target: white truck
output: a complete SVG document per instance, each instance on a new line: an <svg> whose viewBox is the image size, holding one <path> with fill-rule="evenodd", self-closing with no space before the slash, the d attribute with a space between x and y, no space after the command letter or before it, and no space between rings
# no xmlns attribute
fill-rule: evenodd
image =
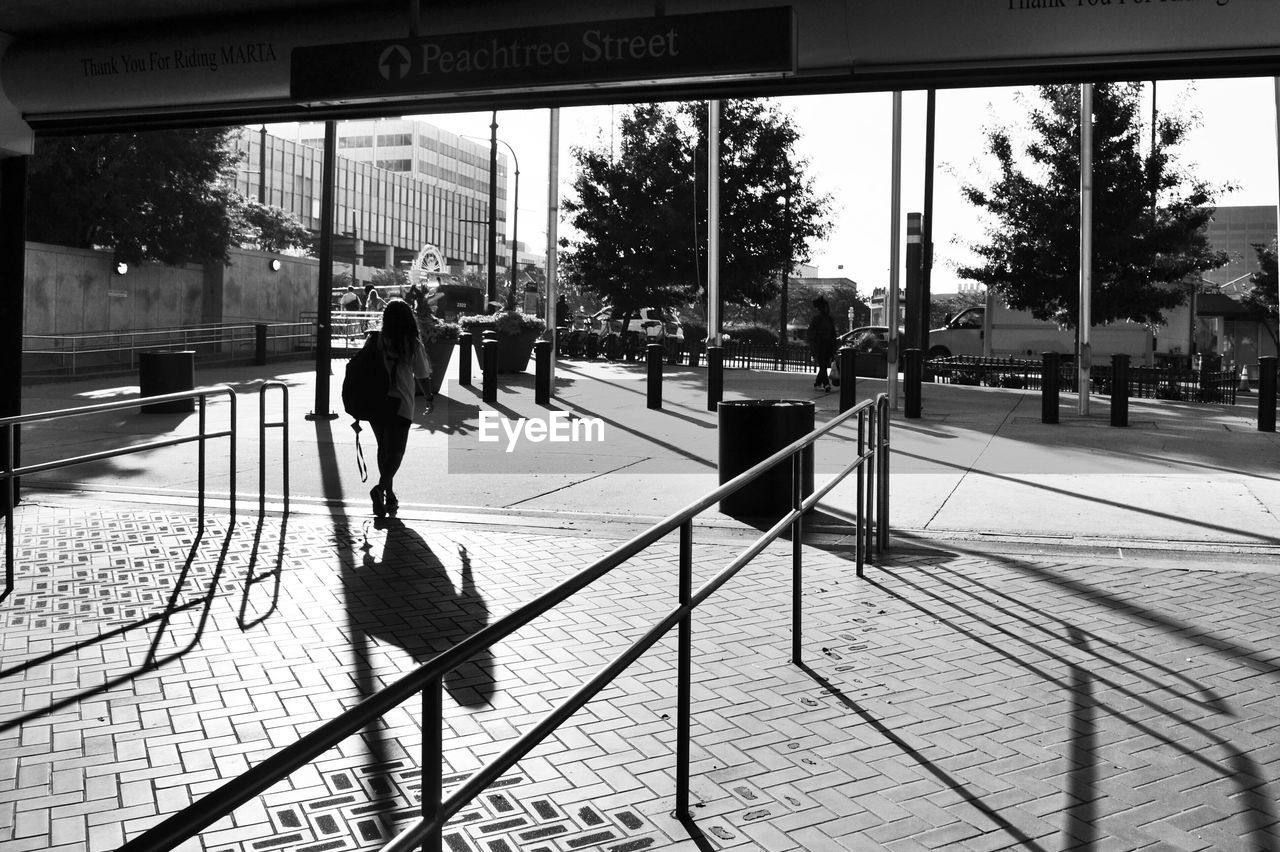
<svg viewBox="0 0 1280 852"><path fill-rule="evenodd" d="M990 300L991 312L986 305L968 308L947 320L943 328L930 330L928 357L934 358L958 355L1024 358L1038 360L1044 352L1052 351L1074 357L1076 333L1074 329L1035 319L1029 312L1010 309L998 300ZM1126 321L1090 327L1090 348L1094 364L1115 354L1128 354L1134 366L1152 365L1154 342L1152 332L1145 326Z"/></svg>

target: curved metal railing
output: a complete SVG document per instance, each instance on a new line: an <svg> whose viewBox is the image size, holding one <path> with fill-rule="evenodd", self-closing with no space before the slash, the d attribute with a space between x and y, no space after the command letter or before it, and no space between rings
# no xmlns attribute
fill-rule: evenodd
<svg viewBox="0 0 1280 852"><path fill-rule="evenodd" d="M889 419L886 395L858 404L623 544L572 577L410 672L219 788L125 844L118 852L149 852L174 848L420 692L423 706L422 816L384 848L382 852L401 852L417 847L440 850L444 824L516 763L672 629L678 625L676 812L689 816L692 654L692 611L788 529L792 543L792 662L801 662L802 517L851 473L857 472L856 571L861 577L868 551L887 548ZM533 621L677 529L679 533L678 605L527 732L445 798L443 794L443 676ZM693 518L783 462L792 467L792 509L697 591L692 590ZM808 496L802 496L802 453L819 439L854 418L858 422L855 458L828 482Z"/></svg>

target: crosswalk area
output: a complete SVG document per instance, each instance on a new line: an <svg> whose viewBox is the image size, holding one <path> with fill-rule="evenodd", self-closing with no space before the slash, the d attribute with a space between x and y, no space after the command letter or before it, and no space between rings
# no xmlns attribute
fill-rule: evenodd
<svg viewBox="0 0 1280 852"><path fill-rule="evenodd" d="M859 580L846 540L826 535L805 545L803 660L791 662L791 549L787 541L772 545L694 614L691 819L675 818L676 644L671 634L458 815L444 833L450 852L536 852L740 849L1280 849L1280 574L1072 553L994 554L942 542L897 548ZM410 518L379 526L343 513L227 517L211 510L201 530L188 508L67 496L33 498L16 512L16 590L0 604L0 846L8 850L113 850L362 699L603 556L617 543L599 531L590 537ZM181 848L236 852L378 849L419 813L423 772L443 772L446 792L456 789L676 604L676 539L661 543L452 673L445 681L443 767L423 767L421 702L410 701L213 825ZM710 534L695 540L696 586L733 558L739 545Z"/></svg>

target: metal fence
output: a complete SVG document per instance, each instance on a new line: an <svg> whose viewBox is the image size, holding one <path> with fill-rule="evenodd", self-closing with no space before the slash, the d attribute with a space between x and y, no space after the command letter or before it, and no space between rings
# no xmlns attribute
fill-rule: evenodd
<svg viewBox="0 0 1280 852"><path fill-rule="evenodd" d="M728 340L723 343L723 367L730 369L756 369L779 370L790 372L807 372L815 370L808 346L804 344L792 343L785 346L770 344L743 342Z"/></svg>
<svg viewBox="0 0 1280 852"><path fill-rule="evenodd" d="M1164 367L1130 366L1128 370L1129 397L1195 402L1211 404L1235 404L1239 375L1236 370L1189 370ZM953 356L946 358L929 360L925 366L934 383L1011 388L1040 389L1044 386L1043 361L1023 359L968 356ZM1110 363L1094 365L1090 371L1090 389L1092 393L1111 394L1113 384L1113 371ZM1058 390L1079 392L1079 375L1075 363L1064 359L1059 365Z"/></svg>
<svg viewBox="0 0 1280 852"><path fill-rule="evenodd" d="M130 371L137 368L139 354L145 352L184 350L196 352L196 361L203 363L225 363L253 359L259 355L259 345L265 346L265 355L284 355L314 350L315 324L304 321L292 323L212 324L139 331L108 331L53 335L23 335L23 375L34 378L49 377L75 377L83 375ZM265 328L266 340L260 340L260 328Z"/></svg>

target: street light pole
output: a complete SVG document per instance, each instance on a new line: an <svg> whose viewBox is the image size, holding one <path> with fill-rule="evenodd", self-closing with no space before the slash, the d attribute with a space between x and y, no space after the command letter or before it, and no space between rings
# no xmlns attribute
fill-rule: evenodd
<svg viewBox="0 0 1280 852"><path fill-rule="evenodd" d="M496 234L497 178L497 131L496 110L492 110L490 149L489 202L488 268L487 295L487 305L486 312L491 312L491 305L496 299L496 253L497 249Z"/></svg>
<svg viewBox="0 0 1280 852"><path fill-rule="evenodd" d="M518 210L519 194L519 181L520 171L517 157L511 145L500 138L498 141L506 147L511 154L514 166L514 184L511 237L511 282L513 289L516 285L517 257Z"/></svg>
<svg viewBox="0 0 1280 852"><path fill-rule="evenodd" d="M496 228L497 186L497 144L501 144L507 148L511 155L514 167L514 186L511 237L511 282L514 289L516 282L516 273L518 258L517 238L518 225L519 180L520 172L518 158L512 146L504 140L497 138L496 110L495 112L491 130L490 144L491 148L490 177L490 250L489 301L494 301L496 297ZM475 139L479 137L463 135L463 138Z"/></svg>

